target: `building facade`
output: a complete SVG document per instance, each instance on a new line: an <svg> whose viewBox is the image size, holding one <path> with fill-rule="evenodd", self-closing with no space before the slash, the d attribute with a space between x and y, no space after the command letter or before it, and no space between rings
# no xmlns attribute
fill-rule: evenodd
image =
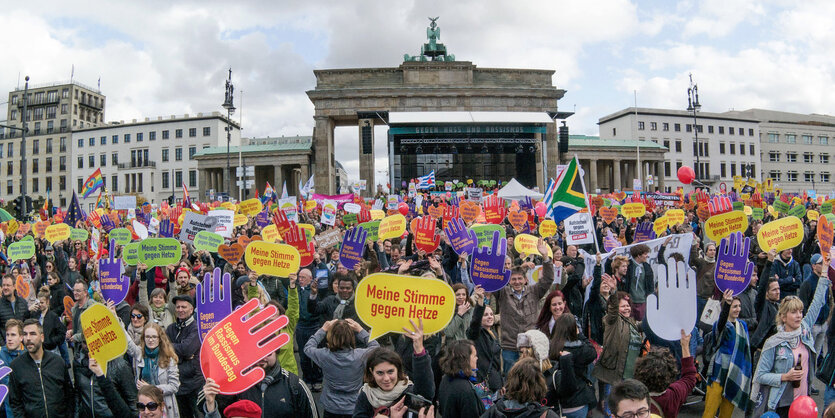
<svg viewBox="0 0 835 418"><path fill-rule="evenodd" d="M760 148L761 144L759 120L743 113L733 112L717 113L697 112L695 133L693 113L681 110L639 108L630 107L600 118L599 123L600 136L617 140L645 140L654 142L666 148L661 175L667 191L684 185L677 178L677 170L683 166L694 167L701 182L713 187L724 181L731 188L734 176L746 176L760 180Z"/></svg>
<svg viewBox="0 0 835 418"><path fill-rule="evenodd" d="M79 129L72 132L70 167L72 183L70 187L80 191L84 180L97 169L101 169L105 187L114 195L132 194L143 197L151 203L159 203L173 195L182 199L182 183L188 188L190 195L205 201L206 188L202 184L195 155L203 149L222 146L226 149L228 119L218 111L204 114L149 118L138 120L114 122L98 127ZM240 145L240 126L232 120L231 146ZM79 196L82 205L86 210L96 203L98 192L85 199Z"/></svg>
<svg viewBox="0 0 835 418"><path fill-rule="evenodd" d="M640 141L603 139L594 136L576 135L569 135L568 155L572 157L576 155L579 163L584 172L583 178L587 192L599 194L635 189L635 181L638 177L638 168L640 160L642 182L641 189L648 192L663 191L667 190L665 177L660 175L663 171L667 149L660 144L647 140ZM640 148L640 157L637 149Z"/></svg>
<svg viewBox="0 0 835 418"><path fill-rule="evenodd" d="M761 174L763 178L771 178L784 192L795 193L811 190L832 195L835 187L832 181L833 168L830 164L831 158L835 157L835 117L826 115L793 113L759 109L726 112L740 117L757 119L759 123L761 158Z"/></svg>
<svg viewBox="0 0 835 418"><path fill-rule="evenodd" d="M34 199L45 196L48 192L55 205L65 206L71 197L73 188L70 159L72 150L71 140L74 131L102 125L104 120L105 96L96 88L88 87L76 81L29 85L26 101L27 132L25 149L26 171L26 194ZM24 175L21 162L21 130L5 129L3 135L4 139L0 144L0 171L4 175L0 186L0 200L9 201L21 194ZM24 88L19 86L8 94L7 125L19 128L23 128Z"/></svg>

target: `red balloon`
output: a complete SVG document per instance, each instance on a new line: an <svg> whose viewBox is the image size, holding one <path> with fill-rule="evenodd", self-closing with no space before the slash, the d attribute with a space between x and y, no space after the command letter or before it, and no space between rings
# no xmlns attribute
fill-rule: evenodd
<svg viewBox="0 0 835 418"><path fill-rule="evenodd" d="M818 418L818 408L813 398L806 396L800 396L792 402L788 413L789 418Z"/></svg>
<svg viewBox="0 0 835 418"><path fill-rule="evenodd" d="M400 202L398 206L398 210L403 216L407 216L409 212L409 205L404 202Z"/></svg>
<svg viewBox="0 0 835 418"><path fill-rule="evenodd" d="M677 170L677 176L680 182L684 184L691 184L695 177L695 173L692 167L687 166L683 166Z"/></svg>

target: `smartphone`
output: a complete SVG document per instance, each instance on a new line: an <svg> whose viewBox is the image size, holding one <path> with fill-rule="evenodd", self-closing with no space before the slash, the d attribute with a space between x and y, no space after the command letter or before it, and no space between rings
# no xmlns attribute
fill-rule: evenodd
<svg viewBox="0 0 835 418"><path fill-rule="evenodd" d="M405 400L404 404L408 407L408 411L418 414L421 409L428 407L432 405L431 401L419 395L407 392L405 394Z"/></svg>

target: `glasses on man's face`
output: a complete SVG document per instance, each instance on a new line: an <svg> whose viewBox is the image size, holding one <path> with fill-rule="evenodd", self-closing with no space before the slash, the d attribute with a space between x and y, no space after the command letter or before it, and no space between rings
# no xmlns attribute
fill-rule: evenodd
<svg viewBox="0 0 835 418"><path fill-rule="evenodd" d="M618 415L615 415L615 418L645 418L649 417L651 411L647 408L642 408L634 412L626 412L622 414Z"/></svg>
<svg viewBox="0 0 835 418"><path fill-rule="evenodd" d="M138 411L142 411L146 409L149 411L156 411L159 406L160 405L155 402L149 402L146 404L140 402L136 402L136 407Z"/></svg>

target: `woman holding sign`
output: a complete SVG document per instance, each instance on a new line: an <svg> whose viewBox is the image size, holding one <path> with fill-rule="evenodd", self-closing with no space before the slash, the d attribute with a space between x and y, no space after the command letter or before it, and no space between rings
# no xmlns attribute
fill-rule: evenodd
<svg viewBox="0 0 835 418"><path fill-rule="evenodd" d="M175 322L173 315L168 308L166 292L162 287L154 288L150 295L150 304L147 289L148 281L143 274L140 279L139 286L139 303L148 308L150 321L161 326L161 327L166 328L170 325Z"/></svg>
<svg viewBox="0 0 835 418"><path fill-rule="evenodd" d="M803 303L796 296L789 296L783 299L778 309L777 322L778 332L766 340L756 370L752 392L752 397L761 401L757 406L757 410L775 411L782 416L787 416L789 407L793 400L801 396L808 396L815 365L814 359L816 354L812 332L812 328L825 301L826 290L832 283L824 273L818 280L813 299L805 316L803 314ZM828 255L824 259L825 265L830 264Z"/></svg>
<svg viewBox="0 0 835 418"><path fill-rule="evenodd" d="M405 397L407 404L413 401L418 401L420 397L429 400L434 399L435 387L430 357L423 346L423 322L421 318L419 326L411 320L412 329L404 328L404 335L413 341L412 371L415 379L414 383L406 376L401 357L395 352L386 348L376 348L369 354L363 379L364 383L356 400L356 404L353 414L353 418L371 418L379 415L390 416L392 406Z"/></svg>
<svg viewBox="0 0 835 418"><path fill-rule="evenodd" d="M155 323L148 323L143 332L139 345L135 344L126 330L128 346L126 351L133 359L137 388L141 390L145 386L152 385L162 390L164 396L166 417L171 418L179 418L179 413L175 396L180 386L178 364L178 358L170 341L161 326Z"/></svg>
<svg viewBox="0 0 835 418"><path fill-rule="evenodd" d="M493 308L485 303L487 297L482 286L476 286L473 297L476 302L470 325L467 331L467 338L473 341L478 355L477 381L486 383L491 393L499 391L503 384L501 364L501 356L502 350L497 337L493 330L495 319Z"/></svg>

